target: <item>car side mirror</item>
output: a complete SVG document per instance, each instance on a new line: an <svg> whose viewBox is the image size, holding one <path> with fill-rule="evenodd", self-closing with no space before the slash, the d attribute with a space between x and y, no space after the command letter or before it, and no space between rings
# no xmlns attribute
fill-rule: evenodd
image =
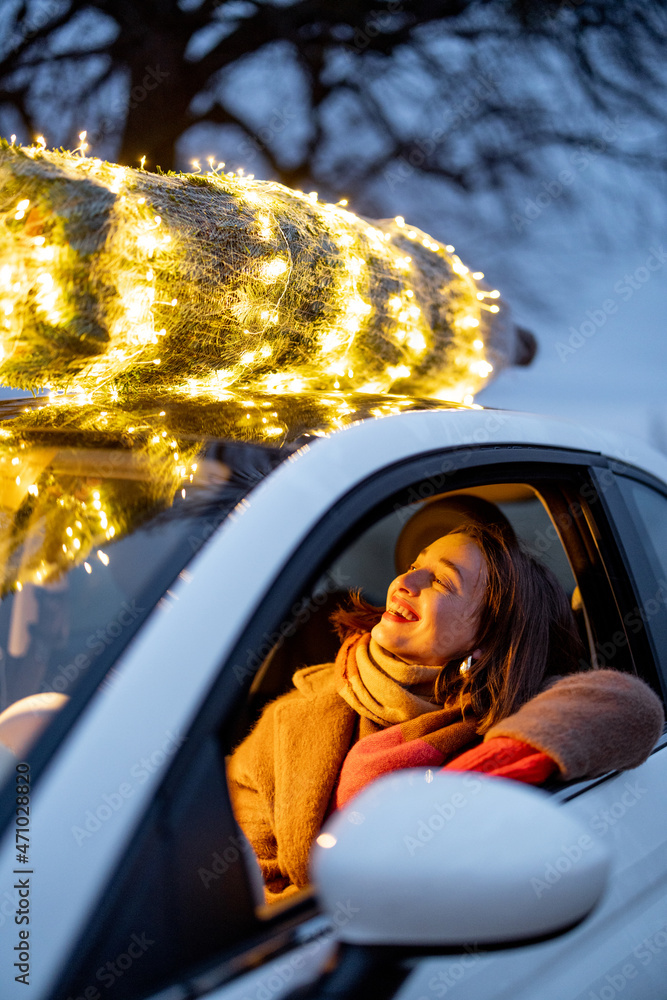
<svg viewBox="0 0 667 1000"><path fill-rule="evenodd" d="M608 854L586 829L543 791L508 780L478 774L411 769L384 776L361 792L349 805L332 816L317 839L311 858L312 875L321 903L330 914L340 913L341 902L347 907L348 920L337 921L339 939L350 944L448 949L474 942L478 947L498 947L562 933L589 915L605 889L609 865Z"/></svg>

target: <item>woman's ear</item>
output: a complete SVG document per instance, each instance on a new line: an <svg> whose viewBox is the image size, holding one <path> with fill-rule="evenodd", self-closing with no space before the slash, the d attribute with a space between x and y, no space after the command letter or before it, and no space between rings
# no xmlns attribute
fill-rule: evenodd
<svg viewBox="0 0 667 1000"><path fill-rule="evenodd" d="M462 676L465 676L470 670L474 662L479 659L482 654L482 650L478 647L462 661L459 667L459 671Z"/></svg>

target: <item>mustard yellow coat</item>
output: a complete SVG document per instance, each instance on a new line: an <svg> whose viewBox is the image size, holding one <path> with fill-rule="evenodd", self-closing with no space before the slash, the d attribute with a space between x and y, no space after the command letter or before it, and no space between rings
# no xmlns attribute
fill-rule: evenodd
<svg viewBox="0 0 667 1000"><path fill-rule="evenodd" d="M307 885L309 850L321 827L344 760L356 734L357 714L338 693L333 664L322 664L301 669L293 677L295 688L267 706L252 732L243 741L228 761L228 781L235 815L256 854L264 878L267 901L275 901ZM637 766L649 755L665 724L661 702L648 686L638 678L612 670L596 670L560 678L510 716L493 726L484 736L485 740L504 735L525 742L550 755L558 763L561 781L587 777Z"/></svg>

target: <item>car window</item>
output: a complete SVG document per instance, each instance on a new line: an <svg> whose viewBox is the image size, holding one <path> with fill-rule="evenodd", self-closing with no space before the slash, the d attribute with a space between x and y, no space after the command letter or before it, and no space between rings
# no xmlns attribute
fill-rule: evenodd
<svg viewBox="0 0 667 1000"><path fill-rule="evenodd" d="M406 527L420 511L427 514L431 503L468 503L470 499L484 501L507 518L526 549L553 570L578 613L581 608L576 581L565 549L547 503L537 487L527 482L501 482L435 495L427 501L393 505L393 509L378 518L335 558L321 575L313 588L294 602L277 640L267 649L256 650L246 665L258 668L245 704L238 710L228 736L227 751L235 751L265 710L273 714L271 737L277 747L283 738L290 747L290 768L303 752L297 736L286 728L293 713L289 702L278 712L273 704L279 696L293 690L295 672L308 668L296 683L300 693L319 683L320 673L308 670L334 661L341 645L330 616L342 607L349 607L349 592L354 592L373 606L385 607L388 586L399 573L401 545ZM233 798L241 824L247 831L257 818L253 811L256 799L271 792L246 788L246 772L238 768L253 768L252 758L246 755L274 753L255 733L246 747L257 741L257 747L233 756ZM282 887L281 876L273 877L273 861L261 859L268 884L268 903L284 902L292 887ZM322 746L306 747L301 776L306 785L311 779L308 763L322 753L328 737L322 732ZM305 805L295 788L290 813L296 816ZM589 639L583 617L578 623L584 648ZM332 711L330 720L332 728L340 724ZM276 765L276 782L281 781L279 761Z"/></svg>
<svg viewBox="0 0 667 1000"><path fill-rule="evenodd" d="M667 578L667 496L639 481L623 476L618 476L617 481L633 517L634 523L641 535L646 555L650 561L656 579Z"/></svg>
<svg viewBox="0 0 667 1000"><path fill-rule="evenodd" d="M651 638L654 655L662 670L663 685L667 688L667 496L658 490L631 477L618 475L616 479L631 518L639 544L627 546L627 553L639 599L636 604L626 616L626 625L632 634L645 628Z"/></svg>

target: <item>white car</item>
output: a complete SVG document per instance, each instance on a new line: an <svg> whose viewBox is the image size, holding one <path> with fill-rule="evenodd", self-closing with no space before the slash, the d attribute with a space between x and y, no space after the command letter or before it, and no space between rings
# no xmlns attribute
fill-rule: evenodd
<svg viewBox="0 0 667 1000"><path fill-rule="evenodd" d="M0 765L3 770L0 855L0 997L38 1000L276 1000L311 982L310 995L517 1000L655 1000L665 995L667 967L667 740L638 769L541 791L493 778L402 772L373 785L328 824L314 864L314 887L275 907L264 907L254 859L231 813L224 762L269 699L287 689L296 666L328 659L333 643L327 615L342 593L355 585L380 604L393 573L392 549L408 516L425 499L456 492L477 494L499 505L527 546L550 564L571 595L592 662L641 675L663 699L667 686L667 459L640 442L537 416L426 402L333 395L202 402L159 399L109 413L87 403L4 403L0 409L0 535L4 598L0 607ZM394 848L420 810L434 836L427 876ZM465 795L476 781L477 801L440 824L429 803ZM479 861L479 871L465 869L466 844Z"/></svg>

